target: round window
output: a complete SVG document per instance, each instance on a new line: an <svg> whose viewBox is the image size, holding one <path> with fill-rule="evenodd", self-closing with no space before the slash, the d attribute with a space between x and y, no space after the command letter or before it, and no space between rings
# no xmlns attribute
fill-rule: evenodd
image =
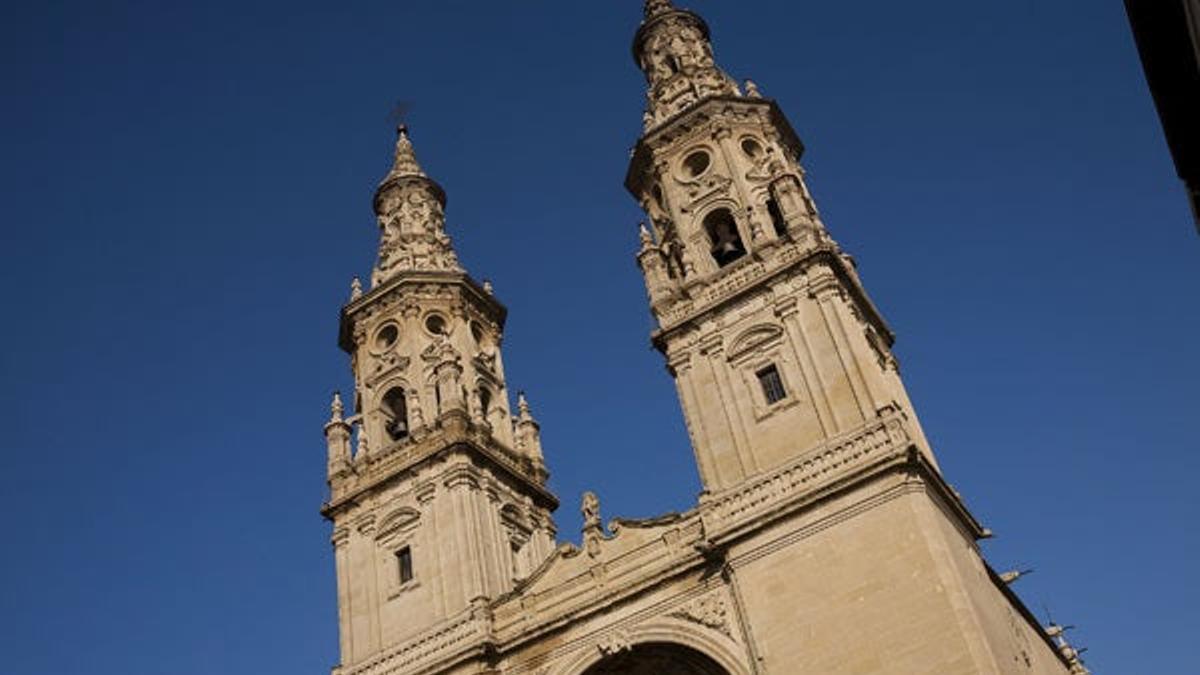
<svg viewBox="0 0 1200 675"><path fill-rule="evenodd" d="M753 138L749 138L742 139L741 148L745 154L752 159L757 159L763 152L762 146Z"/></svg>
<svg viewBox="0 0 1200 675"><path fill-rule="evenodd" d="M394 324L389 323L382 327L376 334L374 342L374 348L378 351L383 351L389 349L397 342L399 335L399 328Z"/></svg>
<svg viewBox="0 0 1200 675"><path fill-rule="evenodd" d="M698 150L688 155L683 161L683 170L686 175L691 178L695 178L700 176L710 167L711 159L707 151Z"/></svg>
<svg viewBox="0 0 1200 675"><path fill-rule="evenodd" d="M428 332L434 335L443 335L447 333L447 325L445 320L441 315L435 314L430 314L425 321L425 327Z"/></svg>

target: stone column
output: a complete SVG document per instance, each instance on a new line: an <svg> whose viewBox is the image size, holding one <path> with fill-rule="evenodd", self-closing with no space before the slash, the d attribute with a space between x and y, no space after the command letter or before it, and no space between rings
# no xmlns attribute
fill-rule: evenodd
<svg viewBox="0 0 1200 675"><path fill-rule="evenodd" d="M353 611L350 588L351 583L348 556L348 545L351 533L350 528L343 525L335 526L331 541L334 549L338 610L340 660L342 664L348 664L353 658L353 634L350 621Z"/></svg>
<svg viewBox="0 0 1200 675"><path fill-rule="evenodd" d="M723 344L720 336L714 336L705 340L701 347L711 370L718 397L730 434L740 469L740 479L752 474L757 470L757 465L748 442L741 407L733 393L729 379L729 366L724 357Z"/></svg>
<svg viewBox="0 0 1200 675"><path fill-rule="evenodd" d="M722 480L716 464L711 456L711 444L706 434L702 411L700 411L692 375L692 352L680 352L669 357L668 369L673 376L676 384L678 395L683 405L685 425L690 436L702 484L705 490L722 485Z"/></svg>
<svg viewBox="0 0 1200 675"><path fill-rule="evenodd" d="M843 376L848 380L850 390L862 421L871 420L875 415L875 411L870 401L866 386L853 351L847 340L844 328L839 319L837 306L842 302L843 289L840 282L830 269L822 267L817 267L812 270L812 286L810 292L817 302L827 331L833 341L839 360Z"/></svg>

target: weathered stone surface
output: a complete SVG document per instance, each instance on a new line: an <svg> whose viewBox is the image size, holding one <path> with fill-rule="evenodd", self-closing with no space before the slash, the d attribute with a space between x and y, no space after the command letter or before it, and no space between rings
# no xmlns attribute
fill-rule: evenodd
<svg viewBox="0 0 1200 675"><path fill-rule="evenodd" d="M322 511L333 523L342 657L333 675L467 674L646 675L1085 673L1077 655L1055 627L1045 631L983 558L975 542L988 534L944 481L899 376L890 330L866 294L852 261L829 236L804 181L801 144L781 111L750 82L741 90L715 63L704 20L664 0L649 0L633 51L650 84L644 129L625 181L648 215L637 256L658 325L653 337L675 381L705 488L696 507L650 520L613 519L605 528L597 495L584 494L582 546L556 543L540 430L523 395L512 414L500 352L505 308L461 269L443 229L445 194L420 168L407 132L400 132L395 164L376 194L382 244L369 291L356 281L342 316L341 344L350 355L356 382L351 415L336 397L326 429L331 496Z"/></svg>

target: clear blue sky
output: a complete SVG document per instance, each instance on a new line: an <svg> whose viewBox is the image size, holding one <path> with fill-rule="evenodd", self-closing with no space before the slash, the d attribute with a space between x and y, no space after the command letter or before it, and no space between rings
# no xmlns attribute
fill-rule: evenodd
<svg viewBox="0 0 1200 675"><path fill-rule="evenodd" d="M543 429L562 539L578 539L580 491L597 490L606 516L647 516L691 506L699 486L670 380L648 342L650 319L633 255L640 212L621 187L629 147L639 133L644 84L628 53L640 2L487 2L483 3L8 2L0 12L0 191L0 287L6 318L0 337L0 493L9 524L0 564L0 647L6 672L21 675L322 673L336 660L334 581L327 526L316 512L324 496L324 423L330 390L350 387L347 359L335 345L337 311L353 274L367 274L377 242L370 195L389 164L393 133L387 115L399 98L414 103L409 120L423 165L449 192L448 223L464 263L478 277L491 279L510 311L504 354L512 388L527 390ZM1036 567L1017 587L1036 613L1080 626L1072 635L1098 673L1180 672L1190 662L1200 603L1197 519L1200 247L1149 99L1120 3L1115 0L895 1L694 0L713 27L718 60L735 78L752 78L783 106L806 143L810 185L833 235L858 258L866 285L896 331L903 375L948 477L997 537L983 546L996 568Z"/></svg>

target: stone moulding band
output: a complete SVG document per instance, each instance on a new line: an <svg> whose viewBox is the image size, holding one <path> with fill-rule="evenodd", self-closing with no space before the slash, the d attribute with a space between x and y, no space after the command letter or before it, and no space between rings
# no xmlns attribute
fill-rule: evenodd
<svg viewBox="0 0 1200 675"><path fill-rule="evenodd" d="M836 254L836 249L828 244L817 244L813 248L802 251L786 249L780 258L769 264L761 262L748 262L746 269L704 291L696 298L680 301L674 306L664 310L661 320L661 327L652 334L652 342L662 351L667 334L694 324L697 318L711 313L747 292L753 292L766 280L776 278L795 268L807 269L822 263L829 265L864 316L889 346L894 342L894 334L860 285L847 270L845 264Z"/></svg>
<svg viewBox="0 0 1200 675"><path fill-rule="evenodd" d="M416 669L422 666L442 665L483 649L490 643L490 620L473 607L443 623L365 662L333 670L333 675L391 675L402 672L421 672Z"/></svg>
<svg viewBox="0 0 1200 675"><path fill-rule="evenodd" d="M716 495L697 510L667 518L651 526L678 527L681 535L674 555L665 555L649 565L638 555L638 573L643 581L657 579L669 568L673 574L705 561L697 552L697 547L738 536L747 529L771 522L774 514L796 506L859 473L906 456L913 446L903 411L893 411L849 433L829 441L803 454L796 461L751 481L747 486ZM573 586L548 589L534 600L542 616L536 625L510 625L492 612L474 608L411 639L374 659L335 671L334 675L385 675L426 672L495 648L501 651L562 624L564 618L586 616L600 595L585 593ZM642 588L644 584L631 579L616 596L605 596L611 603ZM608 570L610 577L619 578L631 572L618 565ZM494 601L489 609L496 610L514 600L507 597ZM530 612L522 611L517 614L526 619ZM699 519L705 526L696 527Z"/></svg>
<svg viewBox="0 0 1200 675"><path fill-rule="evenodd" d="M513 457L515 453L488 438L477 428L470 428L464 431L447 431L438 438L411 446L405 451L391 453L385 456L376 464L332 486L334 498L322 507L322 514L329 518L338 510L353 503L358 496L387 483L403 468L411 468L445 453L448 448L462 448L467 449L498 467L530 489L544 503L556 509L558 500L547 490L532 479L527 468L523 466Z"/></svg>
<svg viewBox="0 0 1200 675"><path fill-rule="evenodd" d="M711 536L723 534L757 516L785 505L799 496L808 494L877 460L904 454L912 443L902 413L894 412L865 426L802 455L792 463L731 492L717 496L703 508L706 531Z"/></svg>

